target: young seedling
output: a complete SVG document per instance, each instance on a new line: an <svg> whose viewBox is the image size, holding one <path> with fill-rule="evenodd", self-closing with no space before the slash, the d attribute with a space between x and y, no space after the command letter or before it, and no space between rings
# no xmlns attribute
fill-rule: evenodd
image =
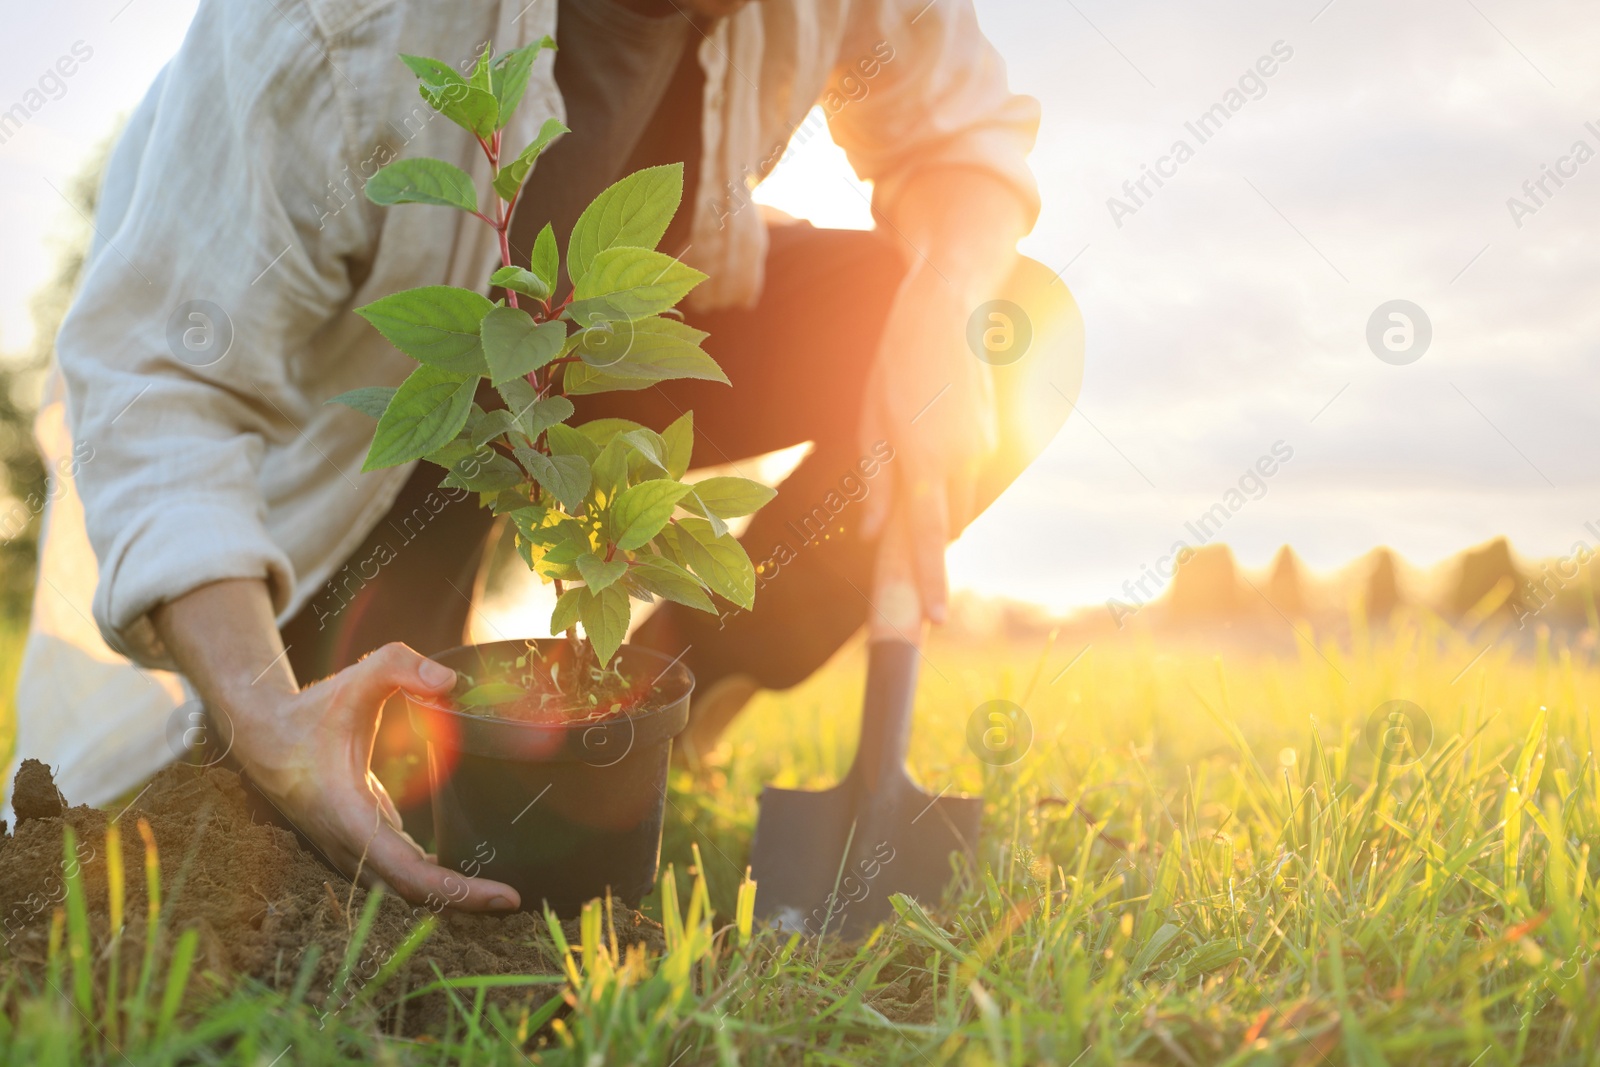
<svg viewBox="0 0 1600 1067"><path fill-rule="evenodd" d="M493 57L487 46L466 75L437 60L403 55L429 105L474 136L493 169L492 194L485 203L469 174L441 159L415 158L393 161L367 181L366 196L378 205L423 204L458 208L494 229L502 263L485 282L505 292L496 302L471 289L441 285L396 292L356 310L419 366L398 388L367 387L333 399L379 419L363 471L426 460L448 471L441 485L477 492L481 505L510 520L522 560L558 593L550 629L575 641L579 623L603 671L624 639L636 600L647 604L658 597L713 613L712 592L748 610L754 601L754 570L726 520L753 513L773 497L772 489L744 478L720 477L685 484L693 446L692 411L660 431L614 417L572 426L573 396L647 388L667 379L729 380L700 346L706 335L668 313L706 276L655 249L682 201L682 165L652 167L627 176L597 196L574 224L563 261L550 225L539 232L528 263L514 263L508 239L513 210L536 160L568 128L549 118L532 142L513 155L503 145L503 131L521 100L536 56L554 43L549 38ZM487 706L515 698L516 682L477 685L462 702ZM558 682L529 655L521 684ZM500 400L486 409L476 399L485 380Z"/></svg>

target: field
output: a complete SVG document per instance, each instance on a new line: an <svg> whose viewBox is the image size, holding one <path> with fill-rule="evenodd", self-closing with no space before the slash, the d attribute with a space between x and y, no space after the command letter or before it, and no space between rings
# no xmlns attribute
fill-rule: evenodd
<svg viewBox="0 0 1600 1067"><path fill-rule="evenodd" d="M1382 631L1300 644L1278 654L1145 639L931 645L923 675L913 766L928 789L981 791L988 801L983 876L946 902L899 903L899 921L858 946L788 939L750 927L744 868L760 784L827 785L849 764L864 656L856 648L797 691L762 696L736 729L726 761L698 779L678 771L670 793L661 889L645 909L664 924L662 947L647 955L613 938L601 905L567 928L538 934L557 972L518 981L449 979L446 1023L421 1037L386 1033L404 997L388 962L330 1015L302 983L280 992L214 972L159 908L122 921L156 931L157 953L127 953L85 921L85 882L70 877L42 961L3 958L0 1063L206 1063L895 1064L1476 1064L1591 1064L1600 1051L1600 1009L1592 1003L1600 925L1589 880L1600 815L1600 780L1590 742L1600 688L1591 632L1527 645L1461 635L1423 616ZM1035 731L1029 752L1012 767L985 766L966 747L968 716L993 698L1020 703ZM1408 722L1418 753L1386 744L1380 707L1395 699L1424 710ZM333 992L347 985L369 925L353 920ZM425 958L427 925L402 950ZM123 853L142 848L130 831Z"/></svg>

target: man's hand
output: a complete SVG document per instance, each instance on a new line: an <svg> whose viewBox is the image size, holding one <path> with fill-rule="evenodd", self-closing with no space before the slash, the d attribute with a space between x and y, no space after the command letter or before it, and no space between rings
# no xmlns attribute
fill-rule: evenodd
<svg viewBox="0 0 1600 1067"><path fill-rule="evenodd" d="M936 624L945 620L947 595L944 556L947 543L972 518L977 472L997 442L992 393L986 365L974 358L965 345L966 309L931 267L915 263L890 311L877 357L868 379L861 437L864 453L877 441L887 439L896 451L875 493L868 498L863 533L880 539L879 568L899 571L922 605L922 612L909 615L886 601L876 604L875 623L910 632L921 624L923 614ZM881 595L906 599L879 581ZM892 525L895 536L884 536Z"/></svg>
<svg viewBox="0 0 1600 1067"><path fill-rule="evenodd" d="M402 690L425 696L446 693L456 681L454 672L397 643L385 646L358 663L301 691L284 657L265 582L240 580L206 585L155 610L151 618L176 663L231 734L231 750L258 789L341 870L370 884L385 883L412 903L441 903L472 911L512 910L520 901L512 887L439 868L403 830L393 801L369 769L380 709L388 698Z"/></svg>
<svg viewBox="0 0 1600 1067"><path fill-rule="evenodd" d="M896 451L880 491L868 499L861 532L879 543L871 628L876 636L909 635L919 630L923 617L938 624L946 618L948 593L944 557L948 543L974 516L978 473L998 443L994 397L988 366L967 346L967 324L976 307L990 299L1015 265L1015 246L1027 227L1022 204L1014 192L995 178L974 170L946 170L926 173L903 195L897 211L898 233L904 241L909 270L890 312L867 385L860 438L865 447L886 438Z"/></svg>

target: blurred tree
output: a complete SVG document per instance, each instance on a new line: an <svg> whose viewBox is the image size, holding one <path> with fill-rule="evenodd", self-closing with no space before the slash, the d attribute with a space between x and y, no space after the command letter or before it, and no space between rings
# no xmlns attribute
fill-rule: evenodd
<svg viewBox="0 0 1600 1067"><path fill-rule="evenodd" d="M1291 620L1304 617L1307 613L1306 581L1303 567L1297 555L1289 545L1285 544L1280 547L1272 563L1264 595L1272 606Z"/></svg>
<svg viewBox="0 0 1600 1067"><path fill-rule="evenodd" d="M32 426L45 377L51 364L56 334L76 292L89 248L91 230L87 220L94 217L105 164L116 135L114 131L92 154L64 192L75 211L69 215L69 228L61 243L55 275L32 299L33 343L25 351L0 357L0 472L4 478L5 501L0 506L4 533L11 535L0 541L0 618L25 622L30 608L36 572L39 527L47 491L46 472L33 437Z"/></svg>
<svg viewBox="0 0 1600 1067"><path fill-rule="evenodd" d="M1230 547L1224 543L1212 543L1200 547L1178 566L1171 588L1171 613L1176 620L1184 621L1232 619L1240 614L1244 605L1235 559Z"/></svg>
<svg viewBox="0 0 1600 1067"><path fill-rule="evenodd" d="M1494 613L1519 614L1524 602L1522 589L1526 580L1513 559L1508 540L1502 536L1462 554L1456 581L1447 606L1448 614L1453 618L1475 625Z"/></svg>
<svg viewBox="0 0 1600 1067"><path fill-rule="evenodd" d="M1401 602L1398 571L1393 552L1387 548L1379 548L1373 553L1374 561L1366 583L1364 600L1366 613L1369 620L1375 622L1386 622Z"/></svg>

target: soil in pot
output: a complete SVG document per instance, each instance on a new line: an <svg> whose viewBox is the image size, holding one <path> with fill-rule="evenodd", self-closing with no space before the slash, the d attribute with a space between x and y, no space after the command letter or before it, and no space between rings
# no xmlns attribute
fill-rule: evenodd
<svg viewBox="0 0 1600 1067"><path fill-rule="evenodd" d="M655 885L671 740L686 724L693 677L682 665L650 650L623 646L611 678L590 677L594 685L579 701L580 687L560 684L574 678L571 646L562 639L534 642L502 642L451 650L430 657L457 670L467 693L477 692L482 702L408 700L415 729L427 741L435 847L443 865L515 886L525 907L540 911L546 903L564 918L576 915L584 901L607 892L632 908ZM529 670L549 671L555 677L555 692L535 685L531 696L525 691ZM488 699L503 693L515 698L495 704Z"/></svg>

